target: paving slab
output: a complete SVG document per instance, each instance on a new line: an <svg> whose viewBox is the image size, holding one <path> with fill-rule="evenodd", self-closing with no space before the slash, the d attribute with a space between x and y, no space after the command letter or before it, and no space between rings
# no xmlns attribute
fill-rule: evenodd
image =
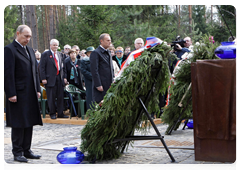
<svg viewBox="0 0 240 170"><path fill-rule="evenodd" d="M133 146L129 146L119 159L116 159L104 161L96 161L96 164L205 164L206 162L202 161L195 161L194 155L193 144L193 130L189 129L181 130L181 126L178 131L172 131L172 135L164 135L164 140L169 146L171 152L176 161L175 163L172 163L170 158L166 151L162 146L160 141L154 140L134 141ZM42 155L41 159L37 160L29 160L28 164L59 164L56 157L64 147L71 146L76 146L79 148L81 142L80 137L80 133L84 126L82 125L58 124L52 124L44 123L44 126L34 126L33 131L32 146L32 150L34 153ZM12 148L11 143L11 128L4 127L4 158L7 164L26 164L13 161L13 156L11 152ZM162 124L158 124L157 127L162 136L167 128L167 125ZM154 129L150 128L148 135L156 135ZM143 133L136 131L134 135L144 135ZM207 162L209 164L214 164L217 162ZM90 163L85 161L84 161L84 163ZM223 164L229 164L228 162Z"/></svg>

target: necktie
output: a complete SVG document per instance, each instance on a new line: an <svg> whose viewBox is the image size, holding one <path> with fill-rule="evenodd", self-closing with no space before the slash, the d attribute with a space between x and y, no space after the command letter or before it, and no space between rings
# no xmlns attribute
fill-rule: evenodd
<svg viewBox="0 0 240 170"><path fill-rule="evenodd" d="M30 58L26 48L26 46L23 46L28 57L29 58Z"/></svg>
<svg viewBox="0 0 240 170"><path fill-rule="evenodd" d="M54 58L57 69L57 76L59 73L58 62L55 55L55 51L54 53Z"/></svg>

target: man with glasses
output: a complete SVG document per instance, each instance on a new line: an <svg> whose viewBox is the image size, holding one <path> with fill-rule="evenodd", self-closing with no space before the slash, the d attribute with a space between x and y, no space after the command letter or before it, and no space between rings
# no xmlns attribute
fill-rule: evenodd
<svg viewBox="0 0 240 170"><path fill-rule="evenodd" d="M68 59L69 55L68 55L70 48L71 50L71 46L67 44L64 46L64 54L62 56L62 61L64 62L67 57Z"/></svg>

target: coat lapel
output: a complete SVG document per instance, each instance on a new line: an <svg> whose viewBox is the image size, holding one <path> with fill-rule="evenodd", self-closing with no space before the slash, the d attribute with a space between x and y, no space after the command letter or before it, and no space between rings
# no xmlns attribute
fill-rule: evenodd
<svg viewBox="0 0 240 170"><path fill-rule="evenodd" d="M99 46L98 49L99 47L99 54L104 61L108 64L111 64L109 63L110 59L109 61L107 57L109 57L109 59L111 55L110 54L108 50L108 55L110 56L107 56L103 53L105 53L105 50Z"/></svg>
<svg viewBox="0 0 240 170"><path fill-rule="evenodd" d="M61 71L62 68L62 66L61 62L62 64L62 59L61 54L58 50L57 53L59 62L58 60L60 68Z"/></svg>
<svg viewBox="0 0 240 170"><path fill-rule="evenodd" d="M48 55L51 61L56 68L57 68L56 64L55 63L54 57L51 51L50 49L48 53L50 54Z"/></svg>
<svg viewBox="0 0 240 170"><path fill-rule="evenodd" d="M30 60L25 51L23 47L22 47L14 40L13 42L15 47L16 47L18 52L22 54L26 59Z"/></svg>

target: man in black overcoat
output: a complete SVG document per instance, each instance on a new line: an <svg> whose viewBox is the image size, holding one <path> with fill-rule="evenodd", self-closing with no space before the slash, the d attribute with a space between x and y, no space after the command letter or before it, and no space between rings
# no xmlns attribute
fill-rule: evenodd
<svg viewBox="0 0 240 170"><path fill-rule="evenodd" d="M47 99L51 119L56 119L56 109L58 114L57 117L60 118L67 118L69 117L63 114L64 106L64 85L65 87L64 78L63 67L62 54L58 51L57 50L59 45L59 41L53 38L50 42L50 49L49 51L45 51L41 56L40 69L40 78L42 82L45 86L46 87ZM57 110L55 106L55 105L56 99L57 97Z"/></svg>
<svg viewBox="0 0 240 170"><path fill-rule="evenodd" d="M11 134L12 146L13 147L12 152L14 156L14 161L24 162L28 162L27 158L34 159L38 159L42 156L38 155L34 155L30 149L31 145L32 137L33 125L42 125L42 121L39 109L38 102L38 98L41 96L39 79L37 67L37 63L33 49L30 47L26 46L30 40L32 34L31 30L28 26L24 25L20 25L17 29L16 35L16 39L10 44L4 47L4 88L6 95L7 102L6 103L6 126L12 128Z"/></svg>
<svg viewBox="0 0 240 170"><path fill-rule="evenodd" d="M99 40L100 40L100 44L98 48L91 53L90 58L90 63L93 83L92 84L92 93L93 101L100 103L103 99L103 98L110 86L113 81L114 71L113 72L112 58L109 50L107 50L111 43L111 39L109 34L104 33L100 35Z"/></svg>

